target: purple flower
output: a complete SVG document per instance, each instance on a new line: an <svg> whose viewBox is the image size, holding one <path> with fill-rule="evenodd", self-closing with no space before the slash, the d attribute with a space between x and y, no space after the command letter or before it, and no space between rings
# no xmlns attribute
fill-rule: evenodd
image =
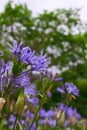
<svg viewBox="0 0 87 130"><path fill-rule="evenodd" d="M47 93L48 97L52 97L52 93L50 91Z"/></svg>
<svg viewBox="0 0 87 130"><path fill-rule="evenodd" d="M43 55L42 51L39 57L38 55L35 62L33 62L33 70L38 71L46 71L48 66L46 55Z"/></svg>
<svg viewBox="0 0 87 130"><path fill-rule="evenodd" d="M30 85L30 78L28 76L28 71L26 71L23 73L15 79L14 78L14 83L15 85L19 85L23 87L26 87Z"/></svg>
<svg viewBox="0 0 87 130"><path fill-rule="evenodd" d="M67 126L68 125L71 123L75 123L82 118L81 117L80 115L75 108L69 107L66 105L61 103L59 104L58 105L58 109L61 110L62 113L60 114L64 113L65 117L63 118L65 118L64 125L66 128Z"/></svg>
<svg viewBox="0 0 87 130"><path fill-rule="evenodd" d="M75 96L79 96L79 91L77 87L72 83L70 83L66 82L66 83L61 86L63 87L58 87L57 90L59 92L62 94L69 93L67 94L71 94Z"/></svg>
<svg viewBox="0 0 87 130"><path fill-rule="evenodd" d="M22 42L18 45L17 46L17 41L15 39L13 42L13 47L11 44L7 43L10 48L10 50L13 54L20 55L23 48Z"/></svg>
<svg viewBox="0 0 87 130"><path fill-rule="evenodd" d="M11 71L12 67L12 64L9 62L6 63L6 65L3 59L2 60L2 66L0 68L0 73L6 75L7 75L8 71Z"/></svg>
<svg viewBox="0 0 87 130"><path fill-rule="evenodd" d="M62 78L55 78L55 81L58 82L62 81L64 79Z"/></svg>
<svg viewBox="0 0 87 130"><path fill-rule="evenodd" d="M10 121L9 128L10 129L12 129L15 121L16 119L16 117L15 116L11 114L9 118L9 123Z"/></svg>
<svg viewBox="0 0 87 130"><path fill-rule="evenodd" d="M26 96L28 101L34 105L35 107L39 101L39 100L36 96L37 94L36 85L31 84L30 86L24 87L24 93Z"/></svg>
<svg viewBox="0 0 87 130"><path fill-rule="evenodd" d="M67 92L70 94L77 96L79 96L79 91L77 87L72 83L65 83L65 87Z"/></svg>
<svg viewBox="0 0 87 130"><path fill-rule="evenodd" d="M35 108L37 104L38 104L39 100L37 97L33 97L31 98L27 96L28 101L34 105Z"/></svg>
<svg viewBox="0 0 87 130"><path fill-rule="evenodd" d="M46 120L44 119L40 119L39 122L41 124L46 124Z"/></svg>
<svg viewBox="0 0 87 130"><path fill-rule="evenodd" d="M51 119L51 117L48 121L48 123L51 127L55 127L56 125L56 120L55 119Z"/></svg>
<svg viewBox="0 0 87 130"><path fill-rule="evenodd" d="M4 55L3 54L1 50L0 52L0 56Z"/></svg>
<svg viewBox="0 0 87 130"><path fill-rule="evenodd" d="M33 119L35 115L33 115L35 114L29 111L27 111L27 112L23 114L23 119L20 120L20 124L21 123L23 127L22 126L23 130L28 130L31 125ZM31 130L37 130L35 122L32 124Z"/></svg>
<svg viewBox="0 0 87 130"><path fill-rule="evenodd" d="M35 51L33 51L28 47L24 47L26 48L23 48L21 55L20 61L21 60L23 62L28 64L31 65L32 69L32 70L37 71L41 71L46 70L48 66L47 61L46 55L43 55L43 53L40 54L40 56L36 56L35 53Z"/></svg>
<svg viewBox="0 0 87 130"><path fill-rule="evenodd" d="M30 65L34 64L36 62L37 58L35 55L35 52L33 51L28 47L24 47L22 51L20 59L21 61Z"/></svg>
<svg viewBox="0 0 87 130"><path fill-rule="evenodd" d="M58 108L62 110L63 111L64 111L68 108L67 107L65 104L61 103L59 103L58 106Z"/></svg>
<svg viewBox="0 0 87 130"><path fill-rule="evenodd" d="M33 113L28 110L26 113L26 117L32 119L34 119L34 115L35 117L34 113Z"/></svg>
<svg viewBox="0 0 87 130"><path fill-rule="evenodd" d="M36 85L31 84L31 85L24 88L24 91L25 95L30 95L35 96L37 91L36 90Z"/></svg>
<svg viewBox="0 0 87 130"><path fill-rule="evenodd" d="M65 92L63 88L58 87L57 90L59 92L62 94L66 93Z"/></svg>
<svg viewBox="0 0 87 130"><path fill-rule="evenodd" d="M14 115L10 115L9 121L14 123L16 118Z"/></svg>
<svg viewBox="0 0 87 130"><path fill-rule="evenodd" d="M40 118L39 123L42 124L47 124L47 123L52 127L56 126L56 122L55 117L56 113L55 109L54 111L52 110L45 111L44 109L41 109L39 113Z"/></svg>
<svg viewBox="0 0 87 130"><path fill-rule="evenodd" d="M58 78L57 75L58 77L58 73L53 73L52 71L46 70L44 72L44 76L46 76L50 79L57 82L60 82L64 79L62 78Z"/></svg>
<svg viewBox="0 0 87 130"><path fill-rule="evenodd" d="M72 108L73 107L68 107L66 111L66 114L68 118L72 118L74 113L74 112Z"/></svg>
<svg viewBox="0 0 87 130"><path fill-rule="evenodd" d="M36 99L37 90L36 89L36 85L31 84L30 82L30 78L28 76L28 71L25 71L24 73L19 76L15 79L14 78L14 83L17 87L17 85L23 87L24 87L24 93L26 96L27 100L35 106L36 106L36 105L38 102L39 101L37 97Z"/></svg>
<svg viewBox="0 0 87 130"><path fill-rule="evenodd" d="M79 113L78 113L76 109L74 109L71 107L67 107L66 114L66 116L69 118L73 118L71 117L75 116L77 120L81 119L81 117Z"/></svg>
<svg viewBox="0 0 87 130"><path fill-rule="evenodd" d="M3 59L2 60L2 66L0 68L0 91L2 91L3 87L7 87L9 84L11 79L10 78L12 77L10 77L12 69L12 65L11 62L7 62L6 65Z"/></svg>
<svg viewBox="0 0 87 130"><path fill-rule="evenodd" d="M39 114L40 114L41 117L51 117L55 116L56 112L55 114L55 111L51 110L46 111L43 109L41 109Z"/></svg>
<svg viewBox="0 0 87 130"><path fill-rule="evenodd" d="M40 119L39 122L40 124L44 125L48 123L51 127L55 127L56 125L56 120L55 119L51 119L51 118L47 120L45 119Z"/></svg>
<svg viewBox="0 0 87 130"><path fill-rule="evenodd" d="M64 125L64 127L67 127L69 125L70 121L69 120L65 120Z"/></svg>

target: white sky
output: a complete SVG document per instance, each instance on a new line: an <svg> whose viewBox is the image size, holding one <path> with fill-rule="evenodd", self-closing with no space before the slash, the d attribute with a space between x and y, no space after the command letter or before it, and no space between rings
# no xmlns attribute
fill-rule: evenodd
<svg viewBox="0 0 87 130"><path fill-rule="evenodd" d="M81 19L84 21L87 21L87 0L13 0L14 3L26 3L29 9L32 10L33 14L35 15L42 12L44 9L49 10L53 10L59 8L67 8L67 9L71 7L72 8L82 8L80 12ZM0 12L4 10L4 8L5 4L10 0L0 0Z"/></svg>

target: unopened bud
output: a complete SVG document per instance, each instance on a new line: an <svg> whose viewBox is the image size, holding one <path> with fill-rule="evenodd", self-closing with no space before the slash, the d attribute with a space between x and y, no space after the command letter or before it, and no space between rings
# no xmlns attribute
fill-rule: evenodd
<svg viewBox="0 0 87 130"><path fill-rule="evenodd" d="M5 100L5 99L0 97L0 111L1 111L6 101Z"/></svg>

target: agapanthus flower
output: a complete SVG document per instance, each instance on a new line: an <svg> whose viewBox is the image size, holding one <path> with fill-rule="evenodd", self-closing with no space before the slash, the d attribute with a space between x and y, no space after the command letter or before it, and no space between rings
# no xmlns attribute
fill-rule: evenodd
<svg viewBox="0 0 87 130"><path fill-rule="evenodd" d="M59 103L58 106L58 110L62 111L60 112L61 116L60 114L60 120L61 118L62 113L64 113L64 125L66 128L69 124L73 124L77 123L77 120L78 122L81 118L81 115L78 113L76 109L66 105L62 103Z"/></svg>
<svg viewBox="0 0 87 130"><path fill-rule="evenodd" d="M26 87L24 87L24 93L26 96L29 102L33 103L34 107L38 102L39 101L38 98L36 98L37 93L36 86L37 85L32 84Z"/></svg>
<svg viewBox="0 0 87 130"><path fill-rule="evenodd" d="M4 55L3 54L1 50L0 52L0 56Z"/></svg>
<svg viewBox="0 0 87 130"><path fill-rule="evenodd" d="M71 94L75 96L79 96L79 89L76 87L78 86L76 86L72 83L70 83L66 82L66 83L61 86L63 87L58 87L57 90L59 92L62 94L69 93L67 94Z"/></svg>
<svg viewBox="0 0 87 130"><path fill-rule="evenodd" d="M71 107L67 107L65 115L66 115L66 119L64 125L65 126L69 125L70 124L74 125L81 119L81 115L77 112L77 110ZM68 121L68 122L67 123L67 121Z"/></svg>
<svg viewBox="0 0 87 130"><path fill-rule="evenodd" d="M39 56L36 56L35 51L33 51L28 47L23 47L22 43L21 42L18 46L17 43L18 42L14 40L13 43L13 47L9 44L10 49L13 53L14 55L15 53L16 58L21 61L29 65L31 65L32 70L35 71L45 71L47 69L48 65L46 56L45 54L44 56L42 51Z"/></svg>
<svg viewBox="0 0 87 130"><path fill-rule="evenodd" d="M79 96L79 91L77 87L78 86L76 86L72 83L67 83L69 82L65 83L66 91L70 94L72 94L76 96Z"/></svg>
<svg viewBox="0 0 87 130"><path fill-rule="evenodd" d="M66 93L65 92L63 88L58 87L57 90L59 92L62 94Z"/></svg>
<svg viewBox="0 0 87 130"><path fill-rule="evenodd" d="M48 77L48 78L57 82L59 82L63 80L63 78L58 78L58 73L57 72L55 73L51 72L53 71L46 70L45 72L44 70L44 75Z"/></svg>
<svg viewBox="0 0 87 130"><path fill-rule="evenodd" d="M35 96L37 92L36 87L36 85L32 84L30 85L25 87L24 89L24 93L27 95L31 95Z"/></svg>
<svg viewBox="0 0 87 130"><path fill-rule="evenodd" d="M20 55L23 48L23 44L22 46L23 43L21 41L19 45L18 45L16 40L13 41L13 47L11 44L7 43L11 52L14 54L18 55L16 56Z"/></svg>
<svg viewBox="0 0 87 130"><path fill-rule="evenodd" d="M33 121L35 114L28 110L27 110L25 114L26 114L25 117L28 118L32 119Z"/></svg>
<svg viewBox="0 0 87 130"><path fill-rule="evenodd" d="M76 111L78 110L71 108L73 107L67 107L66 114L67 118L72 118L73 116L77 117L75 118L79 120L80 118L81 120L81 115Z"/></svg>
<svg viewBox="0 0 87 130"><path fill-rule="evenodd" d="M50 91L48 92L47 93L48 97L52 98L50 97L52 97L52 93Z"/></svg>
<svg viewBox="0 0 87 130"><path fill-rule="evenodd" d="M9 85L11 78L10 80L10 75L12 70L12 66L11 62L7 62L6 64L2 58L2 66L0 68L0 91L2 91L3 87L5 87Z"/></svg>
<svg viewBox="0 0 87 130"><path fill-rule="evenodd" d="M64 103L59 103L58 106L58 108L62 110L63 111L64 111L68 108L67 107Z"/></svg>
<svg viewBox="0 0 87 130"><path fill-rule="evenodd" d="M34 97L26 96L29 102L32 103L35 108L37 104L38 104L39 100L37 97Z"/></svg>
<svg viewBox="0 0 87 130"><path fill-rule="evenodd" d="M28 76L28 71L25 71L25 72L16 78L15 77L14 82L15 86L18 85L18 87L23 87L24 89L24 93L28 101L31 102L35 107L38 102L39 101L37 97L36 99L37 90L36 89L36 85L30 83L30 78Z"/></svg>
<svg viewBox="0 0 87 130"><path fill-rule="evenodd" d="M14 123L16 118L15 116L11 114L9 120L9 121Z"/></svg>
<svg viewBox="0 0 87 130"><path fill-rule="evenodd" d="M36 56L34 51L31 51L31 49L27 47L25 49L24 47L21 57L21 61L22 61L31 65L32 65L32 69L36 71L41 71L47 68L48 64L47 66L47 62L46 55L43 55L43 53L40 54L40 56Z"/></svg>
<svg viewBox="0 0 87 130"><path fill-rule="evenodd" d="M35 55L35 51L33 51L28 47L24 47L22 51L20 60L23 62L29 64L30 66L31 64L32 70L37 71L41 71L46 70L48 66L47 61L46 55L42 55L44 54L42 53L38 56Z"/></svg>
<svg viewBox="0 0 87 130"><path fill-rule="evenodd" d="M62 103L59 103L58 105L58 109L61 109L64 113L65 111L66 118L71 118L75 115L77 119L80 119L82 117L80 115L75 108L70 107Z"/></svg>
<svg viewBox="0 0 87 130"><path fill-rule="evenodd" d="M21 61L30 65L34 64L35 61L36 63L37 57L35 55L35 51L33 51L28 47L24 47L22 51L20 59Z"/></svg>
<svg viewBox="0 0 87 130"><path fill-rule="evenodd" d="M62 81L64 79L62 78L55 78L55 81L58 82Z"/></svg>
<svg viewBox="0 0 87 130"><path fill-rule="evenodd" d="M24 130L26 130L30 128L33 118L34 120L35 114L31 111L27 110L27 111L23 113L22 118L20 120L21 125L22 123L23 129ZM31 130L37 130L35 121L32 125Z"/></svg>
<svg viewBox="0 0 87 130"><path fill-rule="evenodd" d="M10 70L11 72L12 66L11 62L7 62L6 64L2 58L2 66L0 68L0 74L6 76L7 75Z"/></svg>
<svg viewBox="0 0 87 130"><path fill-rule="evenodd" d="M28 71L26 71L24 72L16 78L14 80L14 84L16 85L20 85L22 87L26 87L30 85L30 79L28 75Z"/></svg>
<svg viewBox="0 0 87 130"><path fill-rule="evenodd" d="M7 118L4 122L4 126L7 127L9 127L9 130L12 130L14 123L16 119L16 116L12 114L11 114L8 119L7 121ZM9 124L9 125L8 126L8 124Z"/></svg>
<svg viewBox="0 0 87 130"><path fill-rule="evenodd" d="M51 110L46 111L45 109L41 109L39 114L40 114L41 117L53 117L55 115L55 111Z"/></svg>
<svg viewBox="0 0 87 130"><path fill-rule="evenodd" d="M42 124L48 124L52 127L56 126L56 122L55 117L56 113L55 109L54 111L52 110L45 111L44 109L41 109L39 113L40 118L39 123Z"/></svg>
<svg viewBox="0 0 87 130"><path fill-rule="evenodd" d="M55 127L56 125L56 120L55 119L51 119L51 117L48 121L48 123L51 127Z"/></svg>
<svg viewBox="0 0 87 130"><path fill-rule="evenodd" d="M42 51L39 57L38 55L37 58L35 62L33 62L33 70L38 71L46 71L48 66L46 55L45 54L44 56Z"/></svg>
<svg viewBox="0 0 87 130"><path fill-rule="evenodd" d="M40 100L36 97L37 95L36 85L32 84L30 86L24 87L24 93L26 96L27 100L35 106L36 106L39 101Z"/></svg>

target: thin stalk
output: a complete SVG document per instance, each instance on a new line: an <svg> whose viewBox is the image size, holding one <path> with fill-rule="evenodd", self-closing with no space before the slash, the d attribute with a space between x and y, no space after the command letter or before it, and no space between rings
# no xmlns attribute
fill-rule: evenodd
<svg viewBox="0 0 87 130"><path fill-rule="evenodd" d="M33 124L37 116L40 109L40 106L39 106L36 112L33 120L29 128L29 130L31 130Z"/></svg>
<svg viewBox="0 0 87 130"><path fill-rule="evenodd" d="M33 124L36 119L37 116L40 109L42 105L42 99L44 98L45 92L45 88L44 91L43 98L40 100L39 105L39 106L36 112L33 120L29 128L29 130L31 130Z"/></svg>
<svg viewBox="0 0 87 130"><path fill-rule="evenodd" d="M12 130L15 130L15 128L17 121L17 117L16 117Z"/></svg>

